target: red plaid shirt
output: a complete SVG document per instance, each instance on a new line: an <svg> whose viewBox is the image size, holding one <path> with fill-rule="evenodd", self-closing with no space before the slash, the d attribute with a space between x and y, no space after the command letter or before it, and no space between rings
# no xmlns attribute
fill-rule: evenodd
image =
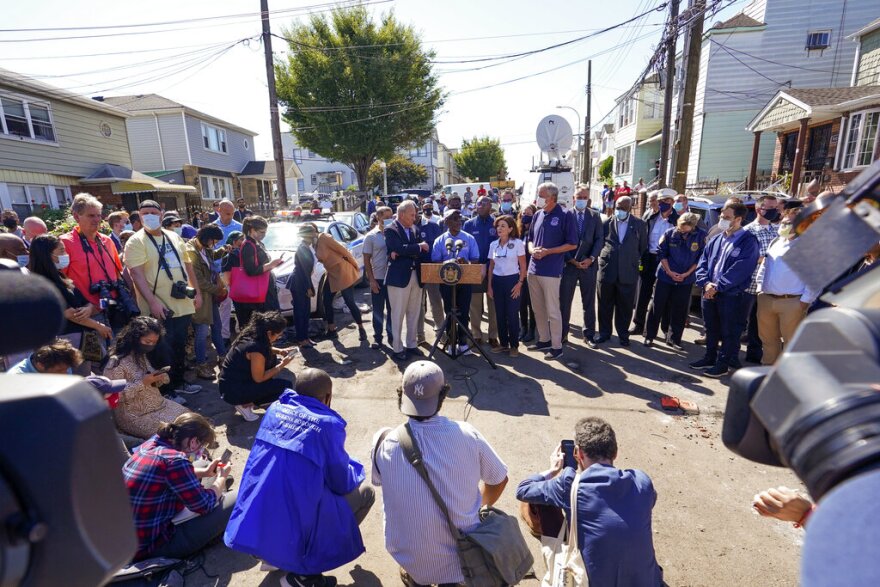
<svg viewBox="0 0 880 587"><path fill-rule="evenodd" d="M129 492L138 540L138 549L134 560L139 560L147 556L154 550L171 539L174 529L171 519L185 507L199 514L207 513L217 505L215 492L203 487L185 453L179 451L157 436L153 436L137 448L123 468L124 479Z"/></svg>

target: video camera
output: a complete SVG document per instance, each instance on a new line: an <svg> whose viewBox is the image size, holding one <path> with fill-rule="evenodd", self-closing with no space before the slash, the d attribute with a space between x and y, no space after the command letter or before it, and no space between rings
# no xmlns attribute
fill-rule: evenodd
<svg viewBox="0 0 880 587"><path fill-rule="evenodd" d="M842 483L867 472L880 469L880 262L875 262L842 279L840 275L857 264L880 240L880 160L852 181L841 194L821 197L801 211L792 225L797 235L785 257L786 264L811 288L827 292L819 299L834 306L808 314L774 367L740 369L732 376L721 439L730 450L757 463L790 467L805 484L816 501Z"/></svg>
<svg viewBox="0 0 880 587"><path fill-rule="evenodd" d="M194 299L196 294L195 288L191 287L184 281L174 281L172 285L170 294L173 299Z"/></svg>

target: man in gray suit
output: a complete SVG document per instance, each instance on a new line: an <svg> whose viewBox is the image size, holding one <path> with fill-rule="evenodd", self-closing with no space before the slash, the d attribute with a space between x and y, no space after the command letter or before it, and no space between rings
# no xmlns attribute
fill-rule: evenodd
<svg viewBox="0 0 880 587"><path fill-rule="evenodd" d="M598 344L609 340L612 332L612 317L621 346L628 347L630 343L628 331L632 316L639 274L640 261L648 245L646 226L644 221L631 215L632 199L626 195L616 200L614 216L605 221L603 229L605 242L599 257L598 282L598 308L599 337L594 341Z"/></svg>
<svg viewBox="0 0 880 587"><path fill-rule="evenodd" d="M594 340L596 316L595 308L596 302L597 259L603 246L603 225L598 213L590 209L589 185L579 184L576 191L573 212L577 231L578 245L576 249L565 253L565 262L560 285L560 304L563 326L563 341L567 338L570 326L570 319L575 290L579 285L583 310L583 339L590 348L596 347Z"/></svg>

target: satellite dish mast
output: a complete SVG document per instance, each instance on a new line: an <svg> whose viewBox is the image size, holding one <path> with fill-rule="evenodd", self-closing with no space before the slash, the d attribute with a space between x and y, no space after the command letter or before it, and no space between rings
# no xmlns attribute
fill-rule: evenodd
<svg viewBox="0 0 880 587"><path fill-rule="evenodd" d="M573 140L572 129L567 120L560 116L553 114L545 117L539 123L536 130L536 141L542 152L542 161L543 153L547 153L549 166L558 168L564 159L564 155L571 150Z"/></svg>

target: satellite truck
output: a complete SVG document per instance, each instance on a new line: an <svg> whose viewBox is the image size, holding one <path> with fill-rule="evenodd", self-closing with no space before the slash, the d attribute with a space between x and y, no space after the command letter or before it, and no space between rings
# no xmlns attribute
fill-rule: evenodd
<svg viewBox="0 0 880 587"><path fill-rule="evenodd" d="M524 182L519 204L520 209L530 204L536 204L538 186L545 182L553 182L559 189L558 203L569 210L573 207L575 180L570 161L573 155L571 151L573 136L570 124L561 116L551 114L540 120L536 130L536 142L541 151L539 163L533 167Z"/></svg>

